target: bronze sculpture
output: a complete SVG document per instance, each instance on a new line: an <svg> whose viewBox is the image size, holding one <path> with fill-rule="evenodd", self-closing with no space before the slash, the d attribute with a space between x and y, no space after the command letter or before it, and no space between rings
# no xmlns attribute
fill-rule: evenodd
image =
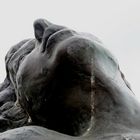
<svg viewBox="0 0 140 140"><path fill-rule="evenodd" d="M34 22L35 39L28 39L21 42L11 48L5 57L7 76L5 80L0 87L0 124L0 139L4 139L6 138L11 140L16 139L42 139L47 140L51 139L56 140L70 140L74 139L87 140L93 139L98 140L128 140L139 139L140 119L140 104L136 99L129 85L120 69L117 61L111 53L103 47L103 44L95 37L89 34L79 33L66 27L55 25L43 19L39 19Z"/></svg>

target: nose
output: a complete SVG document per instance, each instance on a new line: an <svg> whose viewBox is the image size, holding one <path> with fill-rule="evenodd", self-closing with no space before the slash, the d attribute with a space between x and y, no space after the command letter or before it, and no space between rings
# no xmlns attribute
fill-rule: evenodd
<svg viewBox="0 0 140 140"><path fill-rule="evenodd" d="M74 65L78 66L81 71L82 69L84 73L85 72L89 75L91 75L91 72L94 66L94 59L95 61L94 54L94 49L93 44L90 40L80 37L76 36L78 37L72 38L68 41L67 47L66 51L67 49L67 57L71 60Z"/></svg>
<svg viewBox="0 0 140 140"><path fill-rule="evenodd" d="M51 37L50 40L50 46L52 46L49 52L50 63L55 64L59 64L65 62L71 64L72 68L73 66L77 69L89 75L91 75L92 72L97 76L100 78L103 76L107 78L112 79L116 74L118 70L118 65L117 61L110 52L103 47L102 48L103 45L95 43L94 40L89 39L85 37L82 37L80 34L68 31L69 33L65 34L66 30L61 36L61 32L53 36L53 39L58 41L56 44L56 41L51 41ZM48 42L48 48L49 46L49 40ZM58 35L58 39L57 37ZM94 73L93 71L94 69Z"/></svg>
<svg viewBox="0 0 140 140"><path fill-rule="evenodd" d="M56 64L58 65L63 64L61 65L65 64L70 65L69 68L71 65L71 68L76 68L80 73L80 71L86 74L91 75L91 70L93 66L94 58L94 50L92 42L86 39L74 34L72 31L65 30L63 35L61 34L56 34L53 38L48 41L48 45L47 52L49 56L49 60L52 65L54 66ZM58 37L58 38L56 37L57 35ZM56 41L52 41L55 40L57 40ZM55 42L57 41L57 43ZM49 47L49 51L48 49Z"/></svg>

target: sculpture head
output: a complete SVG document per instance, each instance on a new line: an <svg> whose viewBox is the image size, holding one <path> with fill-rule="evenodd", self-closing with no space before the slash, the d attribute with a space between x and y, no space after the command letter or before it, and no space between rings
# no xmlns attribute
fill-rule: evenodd
<svg viewBox="0 0 140 140"><path fill-rule="evenodd" d="M113 129L110 126L109 130L115 131L117 126L114 122L120 124L121 121L127 118L129 113L130 119L133 115L133 111L137 104L132 97L132 92L127 81L125 79L119 68L118 62L109 51L104 48L102 43L92 35L88 34L79 33L65 27L56 25L42 19L39 19L34 22L35 39L27 42L20 48L10 61L7 68L12 81L17 93L17 100L21 106L29 115L34 123L59 132L71 135L77 136L85 134L90 129L94 129L96 133L102 132L105 127L103 123L109 123L114 124ZM113 117L117 112L119 117ZM20 60L24 53L24 59ZM17 68L13 67L16 63ZM131 106L128 102L131 101ZM128 126L133 123L129 120L131 122ZM14 68L16 72L14 74ZM126 115L123 115L125 111Z"/></svg>
<svg viewBox="0 0 140 140"><path fill-rule="evenodd" d="M20 65L17 74L17 88L18 94L17 94L19 102L23 108L25 108L31 117L33 122L34 122L49 128L55 130L72 135L80 135L88 128L91 117L91 69L93 69L91 65L91 60L93 53L93 43L81 35L72 30L65 27L52 24L44 20L37 20L34 24L35 36L36 38L35 43L35 47L30 54L27 55Z"/></svg>

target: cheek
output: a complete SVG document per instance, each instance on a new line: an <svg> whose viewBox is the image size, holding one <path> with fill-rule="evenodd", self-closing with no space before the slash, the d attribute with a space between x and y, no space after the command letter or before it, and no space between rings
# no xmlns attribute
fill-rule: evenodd
<svg viewBox="0 0 140 140"><path fill-rule="evenodd" d="M32 109L34 104L36 105L35 101L36 102L39 102L39 96L41 96L41 92L43 88L44 84L46 80L46 76L44 70L42 72L43 67L41 65L39 66L33 61L29 60L31 59L26 59L23 63L19 70L17 74L16 84L17 90L17 99L23 108L24 108L24 105L26 110L28 110L28 106L30 106ZM31 103L32 105L29 104ZM39 61L38 62L39 64Z"/></svg>
<svg viewBox="0 0 140 140"><path fill-rule="evenodd" d="M26 57L19 68L17 75L17 87L22 87L22 89L29 91L30 91L30 89L34 90L31 92L35 92L34 91L39 85L43 85L44 82L46 82L47 76L48 75L47 60L46 56L41 54L38 50L38 49L33 50L27 57L26 55Z"/></svg>
<svg viewBox="0 0 140 140"><path fill-rule="evenodd" d="M35 49L28 55L26 57L22 63L20 67L18 72L24 75L25 76L30 76L28 77L32 76L31 77L34 75L38 75L42 70L44 66L45 68L45 63L43 59L47 60L47 59L43 57L37 48Z"/></svg>

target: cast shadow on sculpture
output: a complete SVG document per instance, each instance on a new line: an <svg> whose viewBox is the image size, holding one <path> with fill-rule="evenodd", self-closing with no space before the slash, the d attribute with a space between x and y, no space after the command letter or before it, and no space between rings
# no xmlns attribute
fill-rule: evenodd
<svg viewBox="0 0 140 140"><path fill-rule="evenodd" d="M136 99L128 83L119 68L118 62L109 51L104 48L102 43L97 38L90 34L80 33L63 26L59 26L51 23L43 19L39 19L34 22L35 39L29 39L22 41L11 48L5 58L7 76L4 82L0 86L0 139L7 139L11 140L26 139L63 140L77 140L75 139L88 140L92 139L99 140L109 140L114 139L119 140L124 139L139 139L140 123L140 104Z"/></svg>

